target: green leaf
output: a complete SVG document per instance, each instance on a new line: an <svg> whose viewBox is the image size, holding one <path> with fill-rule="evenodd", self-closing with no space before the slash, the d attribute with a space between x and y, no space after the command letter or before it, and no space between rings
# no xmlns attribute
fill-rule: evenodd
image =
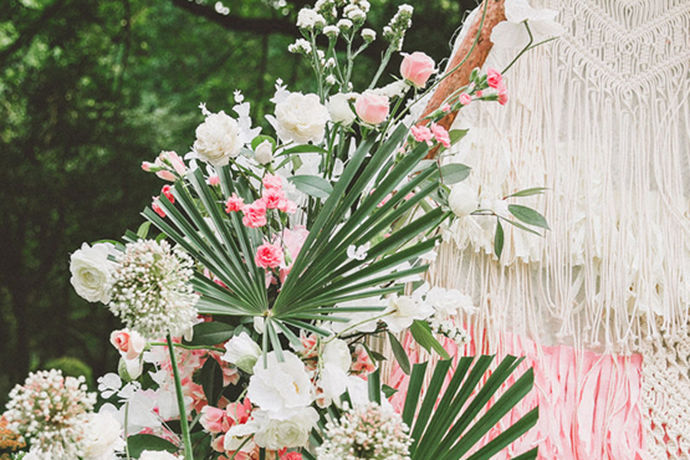
<svg viewBox="0 0 690 460"><path fill-rule="evenodd" d="M171 453L175 453L179 450L177 446L166 440L156 436L148 434L137 434L128 437L127 442L130 455L135 458L139 457L144 450L162 451L166 451Z"/></svg>
<svg viewBox="0 0 690 460"><path fill-rule="evenodd" d="M388 336L391 347L394 355L401 369L405 374L409 375L411 370L410 363L408 356L403 347L395 336L395 335L388 331Z"/></svg>
<svg viewBox="0 0 690 460"><path fill-rule="evenodd" d="M257 147L265 141L269 141L272 145L272 149L276 149L276 140L270 136L264 135L260 135L258 136L252 140L251 145L252 150L256 150Z"/></svg>
<svg viewBox="0 0 690 460"><path fill-rule="evenodd" d="M455 129L449 131L450 143L453 144L460 141L469 131L469 129Z"/></svg>
<svg viewBox="0 0 690 460"><path fill-rule="evenodd" d="M518 191L512 194L506 196L506 198L515 197L523 197L535 195L543 193L548 188L544 187L532 187L534 188L529 188Z"/></svg>
<svg viewBox="0 0 690 460"><path fill-rule="evenodd" d="M519 220L529 225L540 227L545 229L549 229L547 222L543 215L531 208L522 205L510 204L508 207L509 212Z"/></svg>
<svg viewBox="0 0 690 460"><path fill-rule="evenodd" d="M151 221L144 221L139 227L137 231L137 236L142 239L146 239L151 225Z"/></svg>
<svg viewBox="0 0 690 460"><path fill-rule="evenodd" d="M503 228L499 219L497 219L495 234L494 239L494 251L497 257L500 259L502 253L504 242L504 233Z"/></svg>
<svg viewBox="0 0 690 460"><path fill-rule="evenodd" d="M329 182L321 177L310 175L296 175L288 178L288 180L294 184L297 189L311 196L319 198L328 198L333 190L333 188Z"/></svg>
<svg viewBox="0 0 690 460"><path fill-rule="evenodd" d="M429 326L425 321L415 320L410 328L413 338L423 347L430 352L432 348L444 359L450 359L450 356L443 347L433 335Z"/></svg>
<svg viewBox="0 0 690 460"><path fill-rule="evenodd" d="M213 321L211 322L203 322L194 326L193 333L193 339L189 342L184 342L190 345L211 346L219 344L228 340L233 336L234 327L225 323L217 321Z"/></svg>
<svg viewBox="0 0 690 460"><path fill-rule="evenodd" d="M200 372L201 384L206 398L209 404L212 406L216 404L222 393L223 387L223 374L219 364L215 359L208 357Z"/></svg>
<svg viewBox="0 0 690 460"><path fill-rule="evenodd" d="M457 183L462 181L468 177L470 173L471 169L469 166L459 163L453 163L442 166L440 169L440 176L443 182L448 185Z"/></svg>
<svg viewBox="0 0 690 460"><path fill-rule="evenodd" d="M386 398L389 398L398 392L398 390L385 384L383 384L381 389L384 394Z"/></svg>
<svg viewBox="0 0 690 460"><path fill-rule="evenodd" d="M380 372L380 368L372 373L370 373L367 380L368 384L368 390L369 400L372 402L381 403L381 395Z"/></svg>

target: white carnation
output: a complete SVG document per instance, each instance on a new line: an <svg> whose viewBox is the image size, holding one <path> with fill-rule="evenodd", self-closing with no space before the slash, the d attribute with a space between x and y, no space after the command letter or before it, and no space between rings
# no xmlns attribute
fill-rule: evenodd
<svg viewBox="0 0 690 460"><path fill-rule="evenodd" d="M321 104L318 95L312 94L291 93L284 100L276 104L275 114L276 130L279 137L285 142L294 141L298 143L306 143L311 142L317 144L323 140L326 124L330 119L328 111L325 106Z"/></svg>
<svg viewBox="0 0 690 460"><path fill-rule="evenodd" d="M457 183L452 186L448 199L448 203L451 210L457 217L465 217L477 209L478 204L477 193L472 187L464 183Z"/></svg>
<svg viewBox="0 0 690 460"><path fill-rule="evenodd" d="M267 367L265 368L263 359L258 360L253 368L254 374L250 379L247 394L251 401L262 409L270 411L274 414L283 416L297 408L309 406L314 401L314 391L309 374L305 370L304 363L294 354L288 351L282 351L284 360L280 363L274 351L267 354Z"/></svg>
<svg viewBox="0 0 690 460"><path fill-rule="evenodd" d="M235 365L246 372L251 373L252 369L256 363L261 353L261 349L257 343L253 341L245 331L236 336L232 337L225 345L226 352L221 359Z"/></svg>
<svg viewBox="0 0 690 460"><path fill-rule="evenodd" d="M320 417L314 408L310 407L301 407L289 411L285 417L277 418L265 411L255 411L254 416L257 420L259 424L259 428L254 436L254 440L258 446L273 450L281 449L285 447L292 448L305 446L309 439L309 433Z"/></svg>
<svg viewBox="0 0 690 460"><path fill-rule="evenodd" d="M335 123L341 123L346 126L352 123L357 118L350 106L349 101L356 99L358 93L338 93L331 96L328 101L327 106L331 119Z"/></svg>
<svg viewBox="0 0 690 460"><path fill-rule="evenodd" d="M200 159L215 166L223 166L228 164L230 159L238 156L242 146L240 138L240 129L237 121L221 111L221 112L209 115L204 122L197 127L196 132L196 140L193 146L193 149Z"/></svg>
<svg viewBox="0 0 690 460"><path fill-rule="evenodd" d="M121 436L122 427L118 421L109 413L92 414L88 423L85 428L84 447L84 460L110 460L114 458L116 452L120 451L124 448L125 443Z"/></svg>
<svg viewBox="0 0 690 460"><path fill-rule="evenodd" d="M71 255L70 260L71 283L78 295L90 302L98 302L107 303L110 301L111 293L112 275L117 265L108 259L108 255L113 253L113 246L108 243L98 243L91 247L87 243L83 243L82 247Z"/></svg>

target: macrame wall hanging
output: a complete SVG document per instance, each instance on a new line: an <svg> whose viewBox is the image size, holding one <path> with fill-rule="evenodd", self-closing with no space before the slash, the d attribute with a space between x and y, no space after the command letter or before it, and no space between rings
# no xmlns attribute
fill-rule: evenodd
<svg viewBox="0 0 690 460"><path fill-rule="evenodd" d="M540 446L541 459L573 459L690 458L690 413L685 397L690 394L688 317L690 309L690 0L544 0L531 6L555 9L565 32L555 41L531 51L505 74L511 101L504 107L476 104L463 109L453 123L453 129L471 128L468 135L453 149L454 159L474 168L466 183L475 188L480 206L507 215L505 195L535 185L549 188L544 195L521 199L545 214L551 228L543 239L504 225L505 245L500 262L493 254L494 218L468 216L447 230L429 281L472 295L479 312L462 318L474 341L459 354L481 352L524 355L535 370L535 400L542 410L538 426L521 442ZM484 66L503 69L517 50L494 45ZM456 50L474 32L468 29L456 40ZM468 23L477 25L479 9Z"/></svg>

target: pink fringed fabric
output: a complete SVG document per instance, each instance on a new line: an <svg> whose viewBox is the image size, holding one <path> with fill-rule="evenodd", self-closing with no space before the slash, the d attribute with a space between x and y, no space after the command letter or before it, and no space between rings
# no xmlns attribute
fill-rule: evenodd
<svg viewBox="0 0 690 460"><path fill-rule="evenodd" d="M600 459L635 460L644 458L643 422L640 408L641 400L641 356L637 354L627 357L576 350L565 345L541 347L531 340L505 334L498 347L497 361L507 354L525 357L525 361L514 373L515 379L530 367L534 368L534 390L510 413L501 422L495 433L489 433L492 438L538 404L540 416L537 425L502 454L493 458L505 459L539 445L539 460L596 460ZM395 408L401 408L409 378L394 364L390 374L390 385L400 390L390 399ZM403 342L413 362L425 361L428 357L408 335ZM456 362L459 356L476 354L476 347L471 344L459 350L454 343L447 341L444 345Z"/></svg>

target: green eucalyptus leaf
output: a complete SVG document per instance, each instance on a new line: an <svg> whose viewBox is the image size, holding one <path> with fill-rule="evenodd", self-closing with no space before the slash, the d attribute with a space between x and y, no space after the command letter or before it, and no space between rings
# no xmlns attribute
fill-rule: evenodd
<svg viewBox="0 0 690 460"><path fill-rule="evenodd" d="M529 188L521 190L507 196L506 197L506 198L513 197L524 197L541 194L542 193L548 189L545 187L532 187L534 188Z"/></svg>
<svg viewBox="0 0 690 460"><path fill-rule="evenodd" d="M190 345L213 346L229 340L234 335L234 327L225 323L217 321L213 321L211 322L203 322L194 326L193 335L193 339L186 343Z"/></svg>
<svg viewBox="0 0 690 460"><path fill-rule="evenodd" d="M547 222L543 215L531 208L522 205L510 204L508 207L509 212L519 220L529 225L540 227L545 229L549 229Z"/></svg>
<svg viewBox="0 0 690 460"><path fill-rule="evenodd" d="M127 437L127 442L130 455L135 458L139 457L143 451L147 450L158 451L166 451L171 453L175 453L178 451L178 447L172 443L162 438L148 434L138 434Z"/></svg>
<svg viewBox="0 0 690 460"><path fill-rule="evenodd" d="M433 335L429 326L425 321L415 320L410 328L413 338L423 347L428 351L435 350L444 359L451 359L448 353Z"/></svg>
<svg viewBox="0 0 690 460"><path fill-rule="evenodd" d="M394 355L398 363L405 374L409 375L411 370L410 362L406 352L395 335L388 331L388 336L391 347Z"/></svg>
<svg viewBox="0 0 690 460"><path fill-rule="evenodd" d="M320 198L328 198L333 189L332 185L326 180L319 176L307 175L296 175L288 178L288 180L294 184L297 189L308 195Z"/></svg>
<svg viewBox="0 0 690 460"><path fill-rule="evenodd" d="M469 131L468 129L455 129L449 131L449 135L451 144L454 144L464 138Z"/></svg>
<svg viewBox="0 0 690 460"><path fill-rule="evenodd" d="M442 166L440 169L440 175L442 179L443 183L448 185L453 184L460 182L464 180L469 176L471 169L469 166L459 163L452 163Z"/></svg>
<svg viewBox="0 0 690 460"><path fill-rule="evenodd" d="M214 407L221 395L223 390L223 374L219 364L214 358L208 358L202 367L200 374L200 378L205 397L210 405Z"/></svg>
<svg viewBox="0 0 690 460"><path fill-rule="evenodd" d="M504 244L504 231L501 223L499 219L497 219L495 234L494 239L494 251L497 257L500 259L502 252Z"/></svg>

